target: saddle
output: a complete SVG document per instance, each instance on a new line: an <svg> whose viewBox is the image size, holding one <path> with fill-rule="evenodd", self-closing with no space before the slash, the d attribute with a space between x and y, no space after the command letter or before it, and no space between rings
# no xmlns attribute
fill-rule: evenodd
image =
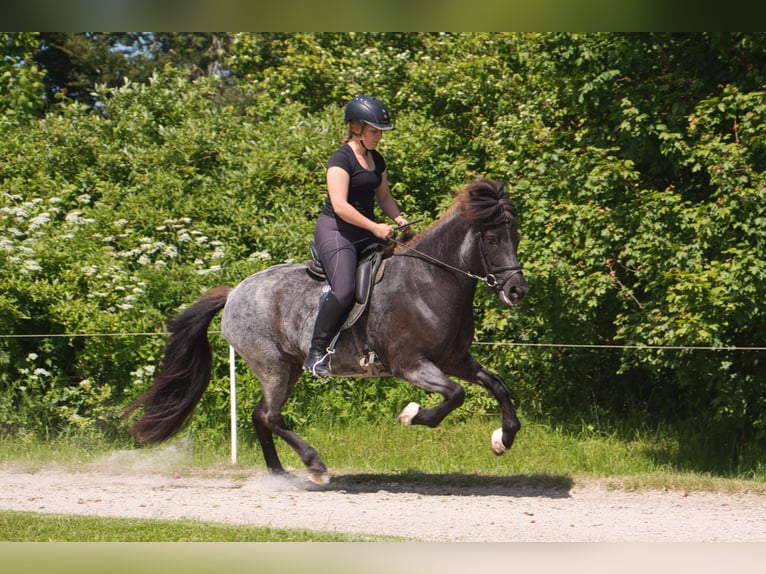
<svg viewBox="0 0 766 574"><path fill-rule="evenodd" d="M355 301L345 321L341 327L341 331L347 329L355 324L366 310L375 284L382 280L385 260L381 251L383 246L377 245L370 245L360 254L356 270L355 295ZM310 276L317 280L326 281L326 276L316 246L312 243L310 247L311 258L304 262Z"/></svg>

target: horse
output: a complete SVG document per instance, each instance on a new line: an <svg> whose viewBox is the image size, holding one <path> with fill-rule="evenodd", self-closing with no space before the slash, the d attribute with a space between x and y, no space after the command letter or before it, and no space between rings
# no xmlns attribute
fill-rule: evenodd
<svg viewBox="0 0 766 574"><path fill-rule="evenodd" d="M529 291L517 255L519 238L517 210L499 181L478 178L457 191L449 208L425 229L405 241L395 242L384 262L383 275L372 294L361 321L340 333L331 360L333 376L362 378L392 376L443 397L440 403L427 409L412 401L401 411L399 424L435 427L465 400L465 389L452 378L483 386L498 400L502 426L492 433L490 447L498 456L510 449L521 426L504 379L479 364L469 351L474 335L473 301L479 281L489 286L503 306L518 306ZM168 323L169 338L153 385L125 409L125 416L143 405L143 414L128 430L140 444L156 444L173 436L186 426L210 381L212 357L207 331L214 316L222 309L221 328L223 336L254 373L261 386L261 396L252 414L252 421L269 473L286 475L275 448L274 433L291 446L306 467L309 481L322 485L329 483L329 471L315 449L286 425L281 412L302 373L320 297L327 283L314 278L303 263L277 264L248 277L235 287L219 286L212 289Z"/></svg>

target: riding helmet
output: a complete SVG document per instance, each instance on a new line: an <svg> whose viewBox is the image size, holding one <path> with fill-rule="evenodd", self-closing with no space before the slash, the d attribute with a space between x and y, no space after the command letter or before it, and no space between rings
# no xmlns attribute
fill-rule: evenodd
<svg viewBox="0 0 766 574"><path fill-rule="evenodd" d="M381 130L392 130L394 127L390 120L389 112L383 103L374 97L366 95L355 96L346 106L344 114L344 120L346 123L353 120L357 120L363 122Z"/></svg>

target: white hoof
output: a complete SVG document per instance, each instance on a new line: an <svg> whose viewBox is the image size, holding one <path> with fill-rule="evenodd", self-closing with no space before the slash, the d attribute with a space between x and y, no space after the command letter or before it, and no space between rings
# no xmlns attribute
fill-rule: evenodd
<svg viewBox="0 0 766 574"><path fill-rule="evenodd" d="M502 437L503 433L502 428L498 428L492 433L491 438L491 443L492 449L496 455L500 455L504 454L509 449L505 446L502 441Z"/></svg>
<svg viewBox="0 0 766 574"><path fill-rule="evenodd" d="M402 410L398 417L398 422L404 425L409 426L412 424L412 420L419 411L421 407L418 403L411 402Z"/></svg>
<svg viewBox="0 0 766 574"><path fill-rule="evenodd" d="M325 472L309 472L307 477L309 481L315 484L320 486L324 486L330 483L330 477L329 473Z"/></svg>

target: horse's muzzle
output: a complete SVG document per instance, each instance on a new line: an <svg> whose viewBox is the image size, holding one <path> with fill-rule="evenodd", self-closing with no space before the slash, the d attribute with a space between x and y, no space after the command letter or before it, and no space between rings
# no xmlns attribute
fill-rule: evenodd
<svg viewBox="0 0 766 574"><path fill-rule="evenodd" d="M528 287L523 275L519 272L510 277L498 290L498 296L501 302L502 303L507 306L515 306L520 305L522 301L525 297L528 291Z"/></svg>

